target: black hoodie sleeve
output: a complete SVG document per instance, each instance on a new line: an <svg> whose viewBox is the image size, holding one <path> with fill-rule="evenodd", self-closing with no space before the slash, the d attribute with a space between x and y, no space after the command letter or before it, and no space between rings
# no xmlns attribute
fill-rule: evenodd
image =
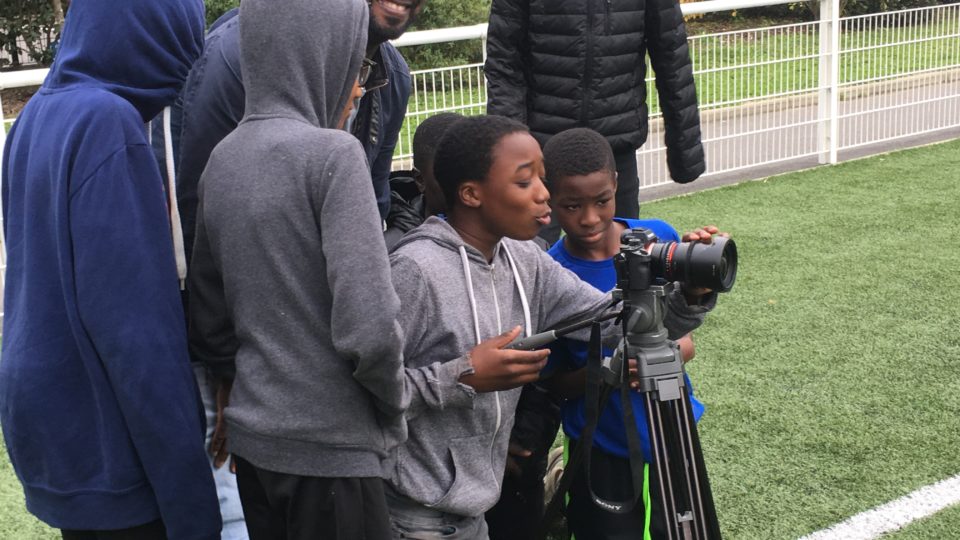
<svg viewBox="0 0 960 540"><path fill-rule="evenodd" d="M528 13L528 0L493 0L489 21L487 41L487 58L485 62L485 73L488 84L487 114L505 116L527 124L527 107L526 102L527 88L522 55L527 37Z"/></svg>
<svg viewBox="0 0 960 540"><path fill-rule="evenodd" d="M235 358L239 345L229 313L225 296L223 280L214 260L206 230L202 203L198 206L196 238L193 248L188 279L190 299L189 306L189 341L191 357L203 364L216 379L233 380L235 373Z"/></svg>
<svg viewBox="0 0 960 540"><path fill-rule="evenodd" d="M696 180L705 170L705 160L701 137L699 113L692 66L687 43L687 35L680 6L677 0L647 0L645 13L646 21L645 43L656 75L656 84L665 127L665 140L667 148L667 161L671 176L677 182L684 183Z"/></svg>

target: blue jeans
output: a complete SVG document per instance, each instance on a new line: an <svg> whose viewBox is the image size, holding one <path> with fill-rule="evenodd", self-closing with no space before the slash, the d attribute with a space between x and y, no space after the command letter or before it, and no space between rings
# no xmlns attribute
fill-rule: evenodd
<svg viewBox="0 0 960 540"><path fill-rule="evenodd" d="M210 461L218 496L223 525L221 535L222 540L249 540L238 490L236 475L230 471L229 461L219 469L213 468L213 460L211 456ZM207 428L205 442L205 446L209 448L216 420L216 404L214 390L204 367L195 365L194 370L205 411Z"/></svg>

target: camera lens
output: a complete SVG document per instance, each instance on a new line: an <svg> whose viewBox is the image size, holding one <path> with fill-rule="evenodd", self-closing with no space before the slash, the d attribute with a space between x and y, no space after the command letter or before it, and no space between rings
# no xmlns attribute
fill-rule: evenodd
<svg viewBox="0 0 960 540"><path fill-rule="evenodd" d="M680 281L692 287L705 287L720 292L730 291L735 281L737 269L737 251L735 242L731 238L716 236L710 245L697 242L674 242L652 244L649 249L653 261L653 273L658 277L671 281Z"/></svg>

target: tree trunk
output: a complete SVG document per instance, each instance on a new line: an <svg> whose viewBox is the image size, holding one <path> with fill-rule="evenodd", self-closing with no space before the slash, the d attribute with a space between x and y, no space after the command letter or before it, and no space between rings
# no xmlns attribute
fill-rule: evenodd
<svg viewBox="0 0 960 540"><path fill-rule="evenodd" d="M51 0L51 3L54 14L55 22L58 27L62 26L64 21L64 16L63 11L62 4L61 0Z"/></svg>

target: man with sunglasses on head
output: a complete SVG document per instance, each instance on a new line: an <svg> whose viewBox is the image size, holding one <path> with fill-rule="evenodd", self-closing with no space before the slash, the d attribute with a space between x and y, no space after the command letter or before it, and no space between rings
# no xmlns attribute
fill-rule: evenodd
<svg viewBox="0 0 960 540"><path fill-rule="evenodd" d="M163 171L176 175L176 194L182 226L184 253L190 258L194 242L200 177L215 146L237 126L244 114L245 98L240 58L240 34L238 8L227 12L210 26L202 56L191 70L185 85L169 116L169 129L164 134L163 121L155 121L152 132L155 153ZM345 127L360 141L369 167L380 218L385 219L389 212L390 196L389 178L392 156L404 118L411 87L409 68L399 52L389 41L402 35L416 19L427 0L368 0L369 16L367 42L359 101L350 113ZM216 367L194 349L191 354L207 415L207 433L224 524L223 535L224 540L247 538L235 477L224 465L228 458L222 412L227 403L233 374ZM184 308L188 311L189 297L183 293Z"/></svg>

